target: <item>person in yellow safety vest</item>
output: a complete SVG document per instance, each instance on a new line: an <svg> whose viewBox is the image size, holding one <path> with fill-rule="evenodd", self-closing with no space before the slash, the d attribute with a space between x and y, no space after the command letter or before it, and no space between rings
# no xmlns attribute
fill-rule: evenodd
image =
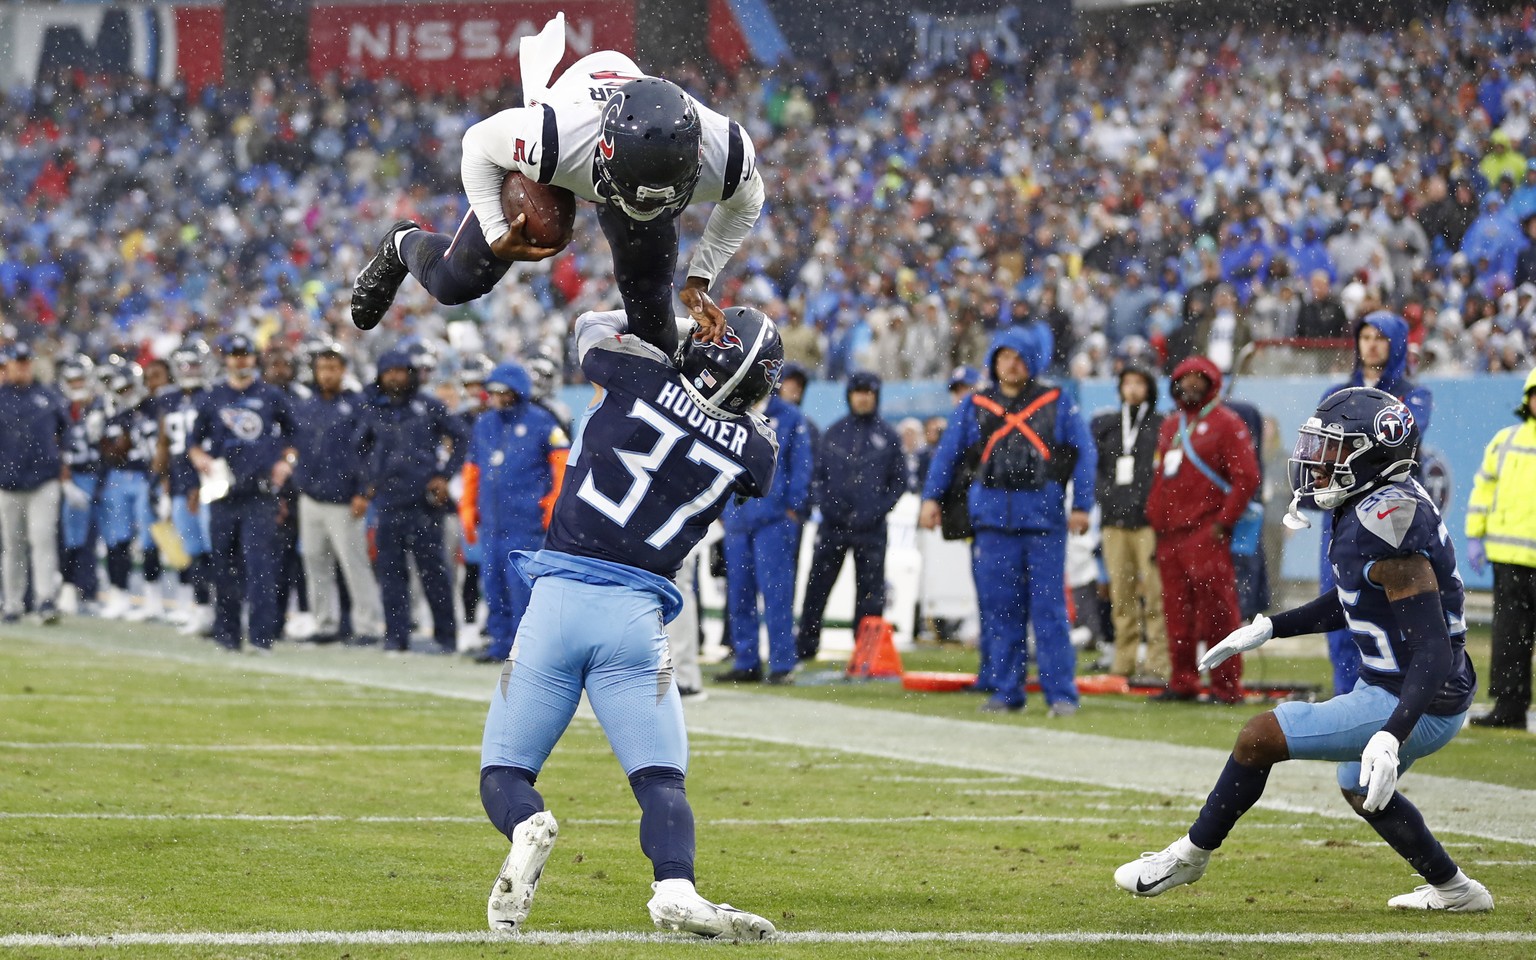
<svg viewBox="0 0 1536 960"><path fill-rule="evenodd" d="M1499 431L1488 445L1468 503L1466 529L1470 565L1480 573L1489 562L1494 568L1492 646L1489 688L1494 704L1492 711L1471 721L1474 726L1526 728L1532 696L1532 657L1536 631L1536 402L1536 370L1525 380L1522 403L1515 412L1522 422Z"/></svg>

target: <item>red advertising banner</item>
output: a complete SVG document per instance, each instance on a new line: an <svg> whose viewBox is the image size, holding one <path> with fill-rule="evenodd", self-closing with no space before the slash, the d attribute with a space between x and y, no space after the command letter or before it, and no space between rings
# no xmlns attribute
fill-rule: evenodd
<svg viewBox="0 0 1536 960"><path fill-rule="evenodd" d="M414 89L470 91L495 87L517 78L519 38L537 33L557 12L565 12L567 27L567 63L596 50L613 49L633 55L635 0L513 0L509 2L379 3L323 3L311 7L309 29L311 75L318 77L334 71L343 76L392 77Z"/></svg>

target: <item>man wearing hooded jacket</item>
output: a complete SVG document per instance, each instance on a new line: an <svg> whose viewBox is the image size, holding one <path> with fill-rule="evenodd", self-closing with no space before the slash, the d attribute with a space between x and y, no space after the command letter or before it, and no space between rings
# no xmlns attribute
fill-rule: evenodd
<svg viewBox="0 0 1536 960"><path fill-rule="evenodd" d="M366 389L357 440L363 452L366 490L377 516L376 572L384 608L386 652L407 651L411 632L410 593L407 554L413 557L432 617L437 652L451 653L456 645L456 625L442 529L442 517L451 506L447 481L463 464L467 439L459 421L436 399L419 392L418 375L409 353L393 348L378 359L376 382ZM445 446L449 449L446 464L439 456Z"/></svg>
<svg viewBox="0 0 1536 960"><path fill-rule="evenodd" d="M1354 333L1356 345L1354 371L1349 379L1328 389L1322 398L1352 387L1375 387L1396 396L1409 407L1422 437L1427 434L1433 411L1433 397L1429 388L1415 384L1408 373L1409 347L1407 322L1385 309L1368 314L1356 323ZM1360 652L1348 629L1328 632L1327 639L1330 659L1333 665L1333 695L1342 695L1353 689L1359 676ZM1335 580L1329 556L1332 525L1324 522L1321 526L1321 542L1319 572L1320 589L1325 592L1334 588Z"/></svg>
<svg viewBox="0 0 1536 960"><path fill-rule="evenodd" d="M853 553L856 584L854 627L866 617L883 615L887 536L886 517L906 489L905 462L898 432L878 415L881 379L873 373L855 372L847 381L846 392L849 414L830 426L817 444L812 486L813 497L821 511L802 608L797 644L800 660L812 659L818 651L825 607L848 551Z"/></svg>
<svg viewBox="0 0 1536 960"><path fill-rule="evenodd" d="M479 662L498 662L507 660L532 588L517 574L511 561L514 551L539 549L563 477L570 441L552 413L532 400L532 379L521 365L509 362L497 365L484 382L489 406L475 421L463 470L464 488L459 513L467 543L483 545L479 570L488 610L486 625L488 645L475 659Z"/></svg>
<svg viewBox="0 0 1536 960"><path fill-rule="evenodd" d="M1239 416L1221 403L1221 373L1213 362L1198 354L1176 365L1171 380L1176 412L1165 419L1159 433L1157 465L1146 508L1147 520L1157 535L1156 557L1162 582L1171 671L1168 688L1152 700L1195 701L1199 693L1198 646L1214 647L1241 623L1229 537L1259 485L1259 468L1249 430ZM1235 655L1211 670L1211 698L1218 703L1241 702L1241 658Z"/></svg>
<svg viewBox="0 0 1536 960"><path fill-rule="evenodd" d="M1036 639L1039 679L1052 717L1076 713L1075 654L1070 642L1064 581L1066 534L1087 532L1093 500L1097 450L1073 399L1059 387L1035 374L1046 369L1049 349L1033 327L1010 327L997 334L986 358L992 386L971 395L953 411L928 472L920 518L921 525L932 530L941 522L940 500L968 455L978 464L969 491L969 513L975 533L971 551L982 633L977 689L991 694L984 711L1018 711L1025 706L1026 628L1032 621ZM1071 515L1067 514L1066 482L1072 482Z"/></svg>

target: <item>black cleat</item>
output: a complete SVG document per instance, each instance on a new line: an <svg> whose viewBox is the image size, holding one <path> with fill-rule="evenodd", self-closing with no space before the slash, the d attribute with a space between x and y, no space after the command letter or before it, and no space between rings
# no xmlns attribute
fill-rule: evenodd
<svg viewBox="0 0 1536 960"><path fill-rule="evenodd" d="M1502 711L1496 706L1490 713L1470 719L1471 725L1483 728L1494 728L1527 729L1527 719L1525 710L1515 711Z"/></svg>
<svg viewBox="0 0 1536 960"><path fill-rule="evenodd" d="M715 681L719 683L757 683L762 681L762 669L747 669L737 668L715 675Z"/></svg>
<svg viewBox="0 0 1536 960"><path fill-rule="evenodd" d="M396 247L395 236L399 231L419 227L410 220L401 220L393 224L378 245L373 256L363 268L354 282L351 306L351 317L355 327L365 331L375 328L381 321L391 305L400 286L409 273Z"/></svg>

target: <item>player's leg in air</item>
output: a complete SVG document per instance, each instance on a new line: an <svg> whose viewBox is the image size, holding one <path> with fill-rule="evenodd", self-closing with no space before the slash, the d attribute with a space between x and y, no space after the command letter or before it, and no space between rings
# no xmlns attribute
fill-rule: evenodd
<svg viewBox="0 0 1536 960"><path fill-rule="evenodd" d="M1387 905L1405 909L1442 909L1461 912L1492 910L1494 901L1485 887L1462 872L1429 830L1417 808L1398 791L1374 813L1365 809L1366 791L1360 784L1360 755L1392 714L1398 699L1382 688L1362 684L1349 694L1318 703L1289 702L1251 719L1241 731L1231 755L1190 831L1161 851L1147 853L1115 870L1116 885L1138 896L1155 897L1173 888L1199 880L1205 874L1212 852L1219 848L1240 817L1260 799L1273 765L1289 759L1338 760L1338 783L1347 802L1428 883L1411 893L1391 898ZM1433 753L1454 738L1464 716L1422 715L1408 740L1400 746L1398 773L1405 771L1418 759Z"/></svg>

